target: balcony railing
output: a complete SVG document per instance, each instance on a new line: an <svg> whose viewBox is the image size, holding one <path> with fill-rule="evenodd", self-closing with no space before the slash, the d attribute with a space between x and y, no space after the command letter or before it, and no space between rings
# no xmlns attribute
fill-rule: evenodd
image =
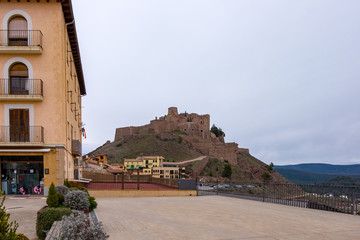
<svg viewBox="0 0 360 240"><path fill-rule="evenodd" d="M0 30L0 46L37 46L42 48L42 39L43 35L41 31L39 30Z"/></svg>
<svg viewBox="0 0 360 240"><path fill-rule="evenodd" d="M43 96L43 81L40 79L15 78L13 79L0 79L0 95L26 95Z"/></svg>
<svg viewBox="0 0 360 240"><path fill-rule="evenodd" d="M0 142L5 143L44 143L44 128L41 126L0 126Z"/></svg>
<svg viewBox="0 0 360 240"><path fill-rule="evenodd" d="M72 154L75 156L81 156L82 154L82 146L80 141L78 140L72 140Z"/></svg>

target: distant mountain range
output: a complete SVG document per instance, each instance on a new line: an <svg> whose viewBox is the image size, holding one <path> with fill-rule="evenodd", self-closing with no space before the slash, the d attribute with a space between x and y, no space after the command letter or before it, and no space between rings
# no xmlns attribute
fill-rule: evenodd
<svg viewBox="0 0 360 240"><path fill-rule="evenodd" d="M337 165L314 163L307 164L288 165L278 166L274 166L275 170L289 180L297 184L308 184L321 183L344 184L350 184L354 183L356 184L360 184L360 164L348 165Z"/></svg>

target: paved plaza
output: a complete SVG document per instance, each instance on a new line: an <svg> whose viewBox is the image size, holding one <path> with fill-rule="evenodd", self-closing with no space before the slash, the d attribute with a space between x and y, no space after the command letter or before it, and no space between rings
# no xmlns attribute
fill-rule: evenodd
<svg viewBox="0 0 360 240"><path fill-rule="evenodd" d="M99 204L96 213L99 219L103 222L111 240L120 239L221 239L251 239L280 240L307 239L326 240L358 239L360 235L360 216L356 216L344 214L260 202L220 196L203 196L199 197L159 197L125 198L97 198ZM5 202L8 211L11 215L11 221L16 220L20 225L18 231L24 233L32 239L37 239L35 234L36 212L47 203L44 198L18 198L8 197Z"/></svg>
<svg viewBox="0 0 360 240"><path fill-rule="evenodd" d="M46 206L46 197L15 197L7 196L4 205L6 206L7 212L11 214L10 217L10 221L17 221L19 225L17 232L25 234L31 240L38 239L36 235L36 223L37 211L41 209L44 206Z"/></svg>
<svg viewBox="0 0 360 240"><path fill-rule="evenodd" d="M307 239L326 240L358 239L360 235L360 216L356 216L317 210L307 209L248 200L219 196L203 196L201 197L171 197L149 198L106 198L98 199L99 205L96 211L99 219L104 223L106 231L110 234L110 239L213 239L253 239L280 240Z"/></svg>

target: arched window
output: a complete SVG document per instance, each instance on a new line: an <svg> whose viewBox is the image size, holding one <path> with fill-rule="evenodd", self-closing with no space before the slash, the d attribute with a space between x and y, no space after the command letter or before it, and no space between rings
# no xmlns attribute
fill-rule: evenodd
<svg viewBox="0 0 360 240"><path fill-rule="evenodd" d="M8 39L9 45L14 46L21 46L28 45L28 26L27 22L25 18L21 16L14 16L9 20L8 25Z"/></svg>
<svg viewBox="0 0 360 240"><path fill-rule="evenodd" d="M26 65L22 63L15 63L10 67L9 72L10 94L22 95L26 95L29 94L28 87L28 69Z"/></svg>

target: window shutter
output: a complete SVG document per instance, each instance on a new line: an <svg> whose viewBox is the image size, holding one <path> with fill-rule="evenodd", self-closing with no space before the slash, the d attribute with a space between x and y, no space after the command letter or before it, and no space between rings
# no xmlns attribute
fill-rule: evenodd
<svg viewBox="0 0 360 240"><path fill-rule="evenodd" d="M8 30L9 30L8 37L11 38L27 38L27 22L25 18L21 17L14 17L9 21Z"/></svg>
<svg viewBox="0 0 360 240"><path fill-rule="evenodd" d="M10 69L9 73L10 77L28 77L28 70L26 66L26 65L19 63L14 65L10 68Z"/></svg>

